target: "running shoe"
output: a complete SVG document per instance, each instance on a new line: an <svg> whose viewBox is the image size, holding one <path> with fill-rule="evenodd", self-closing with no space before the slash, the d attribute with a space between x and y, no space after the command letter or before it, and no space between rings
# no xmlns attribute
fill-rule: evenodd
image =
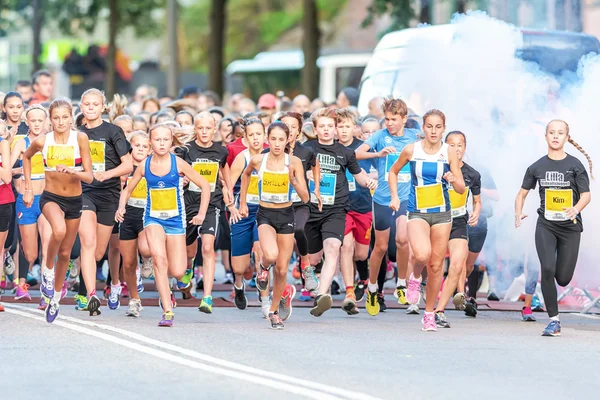
<svg viewBox="0 0 600 400"><path fill-rule="evenodd" d="M196 285L196 289L197 291L200 290L200 291L204 289L203 275L199 273L198 278Z"/></svg>
<svg viewBox="0 0 600 400"><path fill-rule="evenodd" d="M99 299L96 294L94 294L88 297L88 303L87 308L90 316L97 316L101 314L101 310L100 309L101 303Z"/></svg>
<svg viewBox="0 0 600 400"><path fill-rule="evenodd" d="M425 280L421 282L420 288L420 292L421 298L423 301L424 302L426 302L426 293L427 277Z"/></svg>
<svg viewBox="0 0 600 400"><path fill-rule="evenodd" d="M233 284L234 280L234 276L233 276L232 272L226 272L225 277L224 284Z"/></svg>
<svg viewBox="0 0 600 400"><path fill-rule="evenodd" d="M64 280L61 292L61 300L65 297L66 297L68 290L68 282Z"/></svg>
<svg viewBox="0 0 600 400"><path fill-rule="evenodd" d="M365 306L369 315L374 316L378 315L378 314L380 310L380 304L378 300L378 297L376 292L374 293L367 289L366 296L367 296Z"/></svg>
<svg viewBox="0 0 600 400"><path fill-rule="evenodd" d="M422 330L425 331L437 331L437 328L434 313L430 313L432 314L426 313L423 318L422 322L423 326Z"/></svg>
<svg viewBox="0 0 600 400"><path fill-rule="evenodd" d="M299 298L300 301L308 301L312 300L312 298L311 293L307 290L303 288L301 291L301 295Z"/></svg>
<svg viewBox="0 0 600 400"><path fill-rule="evenodd" d="M136 318L140 316L140 312L143 308L141 302L141 300L132 298L129 301L128 307L126 311L126 316L132 317L136 317Z"/></svg>
<svg viewBox="0 0 600 400"><path fill-rule="evenodd" d="M449 328L451 327L447 320L444 312L443 311L439 311L435 313L435 322L437 327L440 328Z"/></svg>
<svg viewBox="0 0 600 400"><path fill-rule="evenodd" d="M213 300L212 296L204 296L202 299L200 304L198 308L199 311L207 314L211 314L212 312Z"/></svg>
<svg viewBox="0 0 600 400"><path fill-rule="evenodd" d="M465 315L471 317L475 318L477 315L477 311L478 313L477 307L478 307L475 299L473 298L469 298L466 303L465 306Z"/></svg>
<svg viewBox="0 0 600 400"><path fill-rule="evenodd" d="M410 304L407 309L406 314L411 315L418 315L420 314L420 310L418 305L416 304Z"/></svg>
<svg viewBox="0 0 600 400"><path fill-rule="evenodd" d="M32 271L29 271L27 274L26 279L26 283L31 286L37 286L40 281L41 280L37 279L36 278Z"/></svg>
<svg viewBox="0 0 600 400"><path fill-rule="evenodd" d="M141 276L146 279L149 279L154 274L153 263L152 258L148 258L143 260L141 270Z"/></svg>
<svg viewBox="0 0 600 400"><path fill-rule="evenodd" d="M336 277L333 278L330 290L331 295L339 295L340 293L340 286L338 282Z"/></svg>
<svg viewBox="0 0 600 400"><path fill-rule="evenodd" d="M398 300L398 304L405 305L409 302L407 301L406 296L406 287L404 286L397 286L395 291L394 292L394 297Z"/></svg>
<svg viewBox="0 0 600 400"><path fill-rule="evenodd" d="M38 310L44 310L46 309L48 304L45 297L43 296L42 295L40 302L38 306Z"/></svg>
<svg viewBox="0 0 600 400"><path fill-rule="evenodd" d="M77 265L78 264L73 261L75 260L70 260L69 265L68 274L68 278L72 280L76 279L79 274L79 269Z"/></svg>
<svg viewBox="0 0 600 400"><path fill-rule="evenodd" d="M542 334L542 336L553 336L551 337L561 336L561 327L560 322L555 320L551 320L550 322L544 330Z"/></svg>
<svg viewBox="0 0 600 400"><path fill-rule="evenodd" d="M184 300L187 300L193 297L191 293L192 286L193 270L192 268L188 268L185 273L181 280L177 280L177 287L182 294Z"/></svg>
<svg viewBox="0 0 600 400"><path fill-rule="evenodd" d="M316 275L315 271L315 267L307 265L302 272L305 283L305 289L311 292L317 291L319 287L320 283Z"/></svg>
<svg viewBox="0 0 600 400"><path fill-rule="evenodd" d="M138 295L139 294L144 292L143 280L142 279L141 272L140 268L136 268L136 281Z"/></svg>
<svg viewBox="0 0 600 400"><path fill-rule="evenodd" d="M359 309L358 311L357 305L356 296L354 292L351 292L347 293L345 298L343 302L342 303L342 309L349 315L354 315L359 314Z"/></svg>
<svg viewBox="0 0 600 400"><path fill-rule="evenodd" d="M354 292L356 297L356 302L360 302L364 299L366 288L367 288L368 280L358 280L358 281L354 288Z"/></svg>
<svg viewBox="0 0 600 400"><path fill-rule="evenodd" d="M292 269L292 277L296 280L302 279L301 278L301 273L300 262L296 263Z"/></svg>
<svg viewBox="0 0 600 400"><path fill-rule="evenodd" d="M272 299L269 295L269 297L268 301L264 301L260 299L260 292L259 294L259 300L261 303L261 309L263 316L263 318L268 318L269 314L270 314L270 310L272 303Z"/></svg>
<svg viewBox="0 0 600 400"><path fill-rule="evenodd" d="M466 306L466 296L464 293L460 292L453 297L453 303L456 309L459 310L465 310Z"/></svg>
<svg viewBox="0 0 600 400"><path fill-rule="evenodd" d="M239 289L234 286L234 302L236 306L238 309L242 310L246 309L248 304L248 300L245 294L245 285L243 281L242 283L242 287Z"/></svg>
<svg viewBox="0 0 600 400"><path fill-rule="evenodd" d="M55 269L48 269L42 273L41 294L48 299L52 298L54 294L54 287Z"/></svg>
<svg viewBox="0 0 600 400"><path fill-rule="evenodd" d="M280 300L279 307L279 312L278 314L282 321L286 321L292 314L292 301L296 294L296 290L295 286L290 284L286 284Z"/></svg>
<svg viewBox="0 0 600 400"><path fill-rule="evenodd" d="M60 309L59 303L56 299L51 299L49 304L47 308L46 306L45 313L46 320L49 324L50 323L54 322L59 313L59 307Z"/></svg>
<svg viewBox="0 0 600 400"><path fill-rule="evenodd" d="M487 300L492 301L498 301L500 300L498 296L493 291L489 291L488 293Z"/></svg>
<svg viewBox="0 0 600 400"><path fill-rule="evenodd" d="M318 295L315 299L313 308L310 311L311 315L316 317L320 317L321 315L332 307L332 297L328 294L324 294L322 295Z"/></svg>
<svg viewBox="0 0 600 400"><path fill-rule="evenodd" d="M161 321L158 324L159 327L171 327L173 326L174 318L174 314L171 310L167 312L163 313Z"/></svg>
<svg viewBox="0 0 600 400"><path fill-rule="evenodd" d="M130 297L128 287L126 282L123 282L119 285L121 285L121 297L125 298L129 298Z"/></svg>
<svg viewBox="0 0 600 400"><path fill-rule="evenodd" d="M39 264L35 264L32 268L30 272L28 274L28 280L29 278L29 274L31 274L31 280L33 281L35 280L37 285L37 282L41 282L41 267ZM35 286L30 283L28 282L31 286Z"/></svg>
<svg viewBox="0 0 600 400"><path fill-rule="evenodd" d="M268 318L270 322L271 326L271 329L278 330L280 330L284 329L284 325L277 311L276 312L268 314Z"/></svg>
<svg viewBox="0 0 600 400"><path fill-rule="evenodd" d="M388 260L386 266L386 270L385 281L387 281L393 279L395 275L395 270L394 263Z"/></svg>
<svg viewBox="0 0 600 400"><path fill-rule="evenodd" d="M531 307L523 307L521 312L522 316L522 320L528 322L534 322L537 320L536 319L533 314L532 311Z"/></svg>
<svg viewBox="0 0 600 400"><path fill-rule="evenodd" d="M381 312L385 312L387 309L387 307L385 303L385 298L383 294L378 292L377 295L377 300L379 304L379 311Z"/></svg>
<svg viewBox="0 0 600 400"><path fill-rule="evenodd" d="M417 280L411 273L408 284L408 289L406 293L406 299L409 304L414 304L418 305L420 303L421 295L420 288L421 290L421 279Z"/></svg>
<svg viewBox="0 0 600 400"><path fill-rule="evenodd" d="M105 300L109 300L108 299L110 295L110 285L105 285L104 289L103 290L103 295Z"/></svg>
<svg viewBox="0 0 600 400"><path fill-rule="evenodd" d="M1 304L0 305L0 312L4 312L5 310L4 306Z"/></svg>
<svg viewBox="0 0 600 400"><path fill-rule="evenodd" d="M88 299L84 296L78 294L74 296L74 298L76 303L75 308L75 310L80 311L87 311L88 301Z"/></svg>
<svg viewBox="0 0 600 400"><path fill-rule="evenodd" d="M106 281L106 277L103 275L102 268L97 268L96 277L97 282L104 282Z"/></svg>
<svg viewBox="0 0 600 400"><path fill-rule="evenodd" d="M534 294L532 299L532 303L531 307L533 311L543 311L543 305L538 295L536 294Z"/></svg>
<svg viewBox="0 0 600 400"><path fill-rule="evenodd" d="M269 277L270 267L268 268L264 268L261 263L259 273L257 274L256 281L256 288L261 291L268 290L269 286Z"/></svg>
<svg viewBox="0 0 600 400"><path fill-rule="evenodd" d="M15 300L26 299L30 301L31 297L28 291L29 287L28 283L24 283L17 286L15 294Z"/></svg>
<svg viewBox="0 0 600 400"><path fill-rule="evenodd" d="M108 297L108 305L109 309L114 310L118 309L120 306L120 297L122 288L120 284L116 284L118 285L111 285L110 289L110 293Z"/></svg>
<svg viewBox="0 0 600 400"><path fill-rule="evenodd" d="M170 291L170 296L171 300L172 308L176 308L177 306L176 300L174 295L172 291ZM159 295L158 304L159 302L159 307L164 310L160 296Z"/></svg>
<svg viewBox="0 0 600 400"><path fill-rule="evenodd" d="M8 251L5 251L4 267L4 271L5 275L9 278L10 281L12 281L14 276L15 270L15 264L12 258L12 257Z"/></svg>

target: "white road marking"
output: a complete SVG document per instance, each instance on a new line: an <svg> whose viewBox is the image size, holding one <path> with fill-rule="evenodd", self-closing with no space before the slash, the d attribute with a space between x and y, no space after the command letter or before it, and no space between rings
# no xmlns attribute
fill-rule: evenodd
<svg viewBox="0 0 600 400"><path fill-rule="evenodd" d="M362 400L366 399L383 400L369 394L344 389L268 371L221 359L150 338L130 331L106 325L61 315L53 324L83 333L148 354L187 366L255 383L316 399L331 400L347 399L352 400ZM17 305L4 303L6 311L15 314L45 322L45 318L34 314L44 315L43 311ZM163 351L140 345L139 341L172 352L179 353L188 357L194 358L219 366L207 366ZM66 321L74 323L104 330L130 338L130 341L65 322Z"/></svg>
<svg viewBox="0 0 600 400"><path fill-rule="evenodd" d="M592 319L600 320L600 316L596 315L589 314L577 313L578 314L573 314L571 315L576 315L578 316L587 318Z"/></svg>

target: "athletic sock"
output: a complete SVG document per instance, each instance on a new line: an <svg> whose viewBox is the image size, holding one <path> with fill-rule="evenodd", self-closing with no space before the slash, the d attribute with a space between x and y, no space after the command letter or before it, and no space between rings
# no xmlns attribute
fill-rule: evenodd
<svg viewBox="0 0 600 400"><path fill-rule="evenodd" d="M397 281L397 287L406 287L406 279L402 279L398 278Z"/></svg>
<svg viewBox="0 0 600 400"><path fill-rule="evenodd" d="M376 293L378 290L378 286L375 282L375 284L373 284L369 282L368 284L368 288L369 292L374 293Z"/></svg>
<svg viewBox="0 0 600 400"><path fill-rule="evenodd" d="M551 322L552 321L555 321L560 322L559 317L558 315L554 317L550 317Z"/></svg>

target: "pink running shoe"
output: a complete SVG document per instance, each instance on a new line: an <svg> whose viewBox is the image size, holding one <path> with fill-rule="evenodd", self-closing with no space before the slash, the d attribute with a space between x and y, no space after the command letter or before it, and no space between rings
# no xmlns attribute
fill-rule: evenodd
<svg viewBox="0 0 600 400"><path fill-rule="evenodd" d="M423 320L422 319L423 326L422 330L428 332L437 331L437 326L435 320L435 315L434 313L428 314L430 313L425 313Z"/></svg>
<svg viewBox="0 0 600 400"><path fill-rule="evenodd" d="M38 306L38 310L45 310L47 308L47 304L48 305L44 296L42 296L40 302Z"/></svg>
<svg viewBox="0 0 600 400"><path fill-rule="evenodd" d="M61 292L61 300L67 295L68 289L68 285L67 281L64 281L63 286Z"/></svg>
<svg viewBox="0 0 600 400"><path fill-rule="evenodd" d="M26 298L27 300L31 300L31 297L28 291L29 285L25 283L24 283L17 286L15 296L15 300L18 300Z"/></svg>
<svg viewBox="0 0 600 400"><path fill-rule="evenodd" d="M421 279L416 280L412 274L411 274L409 279L407 292L406 293L406 299L409 304L414 304L419 305L421 297L420 294ZM435 326L435 321L434 324Z"/></svg>

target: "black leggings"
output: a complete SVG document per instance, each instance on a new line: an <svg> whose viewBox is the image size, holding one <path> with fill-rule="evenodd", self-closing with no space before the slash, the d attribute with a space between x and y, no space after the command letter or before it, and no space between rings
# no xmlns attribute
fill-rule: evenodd
<svg viewBox="0 0 600 400"><path fill-rule="evenodd" d="M298 250L300 256L306 256L308 253L308 247L307 240L305 234L305 226L308 219L310 215L310 210L308 206L301 206L297 207L294 207L295 219L295 231L294 235L296 242Z"/></svg>
<svg viewBox="0 0 600 400"><path fill-rule="evenodd" d="M549 317L554 317L558 315L558 311L557 292L555 282L562 287L568 286L573 276L577 261L580 242L581 232L567 230L556 227L552 227L538 220L535 233L535 240L536 248L541 265L541 288Z"/></svg>

